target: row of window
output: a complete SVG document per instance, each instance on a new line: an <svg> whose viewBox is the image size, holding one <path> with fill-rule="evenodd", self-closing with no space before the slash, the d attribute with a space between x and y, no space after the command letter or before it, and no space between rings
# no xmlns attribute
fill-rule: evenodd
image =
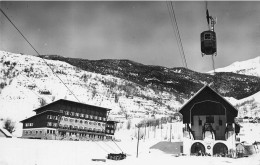
<svg viewBox="0 0 260 165"><path fill-rule="evenodd" d="M44 132L40 131L25 131L25 135L38 134L42 134Z"/></svg>
<svg viewBox="0 0 260 165"><path fill-rule="evenodd" d="M35 130L37 131L24 131L24 134L27 135L39 135L43 134L43 131L39 131ZM55 130L47 130L47 134L55 134Z"/></svg>
<svg viewBox="0 0 260 165"><path fill-rule="evenodd" d="M66 111L74 111L72 112L80 114L85 113L98 116L105 116L106 112L105 111L93 110L89 110L81 108L77 108L73 106L74 107L66 106L62 106L60 112L62 112L62 113Z"/></svg>
<svg viewBox="0 0 260 165"><path fill-rule="evenodd" d="M90 119L101 120L106 121L106 118L105 117L101 117L100 114L92 115L81 113L66 111L60 110L61 113L65 113L63 114L67 116L72 116L84 118Z"/></svg>
<svg viewBox="0 0 260 165"><path fill-rule="evenodd" d="M47 115L47 119L58 120L58 116L51 115Z"/></svg>
<svg viewBox="0 0 260 165"><path fill-rule="evenodd" d="M100 130L102 129L98 129L92 128L94 129L80 126L78 127L79 126L65 125L67 124L64 125L60 124L59 126L60 128L69 129L74 129L78 130L76 129L82 130L97 131L101 132L105 132L105 130L104 129Z"/></svg>
<svg viewBox="0 0 260 165"><path fill-rule="evenodd" d="M110 128L114 128L114 125L112 125L108 124L107 127Z"/></svg>
<svg viewBox="0 0 260 165"><path fill-rule="evenodd" d="M94 122L94 121L81 120L70 118L62 117L61 120L64 121L74 122L77 123L89 125L95 125L102 126L100 125L105 126L105 123Z"/></svg>
<svg viewBox="0 0 260 165"><path fill-rule="evenodd" d="M59 125L57 123L47 122L47 126L53 127L57 127Z"/></svg>
<svg viewBox="0 0 260 165"><path fill-rule="evenodd" d="M80 137L84 137L95 138L97 137L99 139L104 139L104 136L100 135L89 134L83 133L78 134ZM78 133L73 133L71 132L67 134L70 136L74 135L78 135L76 134ZM65 133L62 134L65 135Z"/></svg>
<svg viewBox="0 0 260 165"><path fill-rule="evenodd" d="M43 131L39 131L35 130L37 131L24 131L25 135L40 135L44 132ZM85 126L86 131L87 130L92 131L103 132L104 134L105 130L97 129L94 128L94 129L89 128L88 130ZM55 134L55 130L48 130L47 128L47 134ZM107 133L114 133L114 130L106 130ZM74 128L78 129L78 128L76 125ZM83 127L79 127L79 129L83 129ZM69 127L65 125L64 127L68 127L67 128Z"/></svg>
<svg viewBox="0 0 260 165"><path fill-rule="evenodd" d="M48 130L47 128L47 134L55 134L55 130Z"/></svg>
<svg viewBox="0 0 260 165"><path fill-rule="evenodd" d="M32 127L33 125L33 123L25 123L25 127Z"/></svg>

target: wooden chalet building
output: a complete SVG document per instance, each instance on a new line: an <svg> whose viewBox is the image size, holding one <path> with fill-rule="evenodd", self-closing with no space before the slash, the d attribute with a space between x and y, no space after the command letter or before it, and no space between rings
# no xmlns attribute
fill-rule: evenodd
<svg viewBox="0 0 260 165"><path fill-rule="evenodd" d="M23 124L23 131L22 138L50 139L60 139L77 140L98 139L102 140L106 138L111 138L114 134L114 130L111 130L112 127L110 122L107 123L107 117L111 109L90 105L71 101L62 99L56 101L44 106L34 110L36 113L36 115L21 121Z"/></svg>
<svg viewBox="0 0 260 165"><path fill-rule="evenodd" d="M184 154L197 154L220 155L225 155L231 150L236 150L235 139L236 133L240 132L239 131L239 126L235 124L235 118L238 113L237 109L232 106L232 105L216 92L208 86L206 85L201 89L181 108L179 112L183 115L183 122L185 126L183 135L184 149Z"/></svg>

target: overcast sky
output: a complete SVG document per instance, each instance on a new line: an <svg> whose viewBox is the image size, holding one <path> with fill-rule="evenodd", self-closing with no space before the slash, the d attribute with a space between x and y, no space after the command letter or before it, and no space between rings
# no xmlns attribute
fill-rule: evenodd
<svg viewBox="0 0 260 165"><path fill-rule="evenodd" d="M152 65L157 65L169 67L182 67L183 65L178 48L165 1L146 1L128 2L118 1L92 2L88 1L78 2L53 2L49 1L43 2L5 2L1 1L0 6L10 18L23 33L37 50L42 54L56 54L68 57L74 57L94 60L103 59L128 59L145 64ZM236 61L240 61L250 59L259 56L260 52L260 2L256 1L246 2L248 1L218 1L216 2L208 1L208 7L210 14L217 17L217 25L214 27L217 34L217 44L218 54L215 58L215 62L216 68L227 66ZM212 70L212 64L211 57L207 56L202 57L200 51L200 32L207 30L205 11L205 1L178 1L173 3L186 58L189 69L201 72ZM0 12L0 50L8 51L16 53L36 54L5 17Z"/></svg>

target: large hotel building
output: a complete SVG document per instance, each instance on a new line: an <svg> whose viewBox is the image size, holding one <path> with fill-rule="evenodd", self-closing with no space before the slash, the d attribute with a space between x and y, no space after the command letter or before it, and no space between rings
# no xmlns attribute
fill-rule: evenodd
<svg viewBox="0 0 260 165"><path fill-rule="evenodd" d="M100 139L100 140L112 138L115 130L116 122L112 121L107 121L108 115L111 109L80 103L62 99L59 100L34 110L36 113L36 115L21 121L23 124L23 131L22 138L48 139L60 139L75 140Z"/></svg>

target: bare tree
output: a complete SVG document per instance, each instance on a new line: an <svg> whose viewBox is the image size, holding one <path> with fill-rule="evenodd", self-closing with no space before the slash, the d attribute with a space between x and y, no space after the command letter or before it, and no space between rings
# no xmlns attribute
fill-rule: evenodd
<svg viewBox="0 0 260 165"><path fill-rule="evenodd" d="M127 121L127 129L130 130L131 126L131 120L129 118Z"/></svg>
<svg viewBox="0 0 260 165"><path fill-rule="evenodd" d="M120 112L123 116L124 115L125 118L128 119L128 112L126 108L120 103L119 102L119 106L121 110Z"/></svg>
<svg viewBox="0 0 260 165"><path fill-rule="evenodd" d="M44 98L40 98L40 107L42 107L46 105L47 105L47 103L45 99Z"/></svg>

